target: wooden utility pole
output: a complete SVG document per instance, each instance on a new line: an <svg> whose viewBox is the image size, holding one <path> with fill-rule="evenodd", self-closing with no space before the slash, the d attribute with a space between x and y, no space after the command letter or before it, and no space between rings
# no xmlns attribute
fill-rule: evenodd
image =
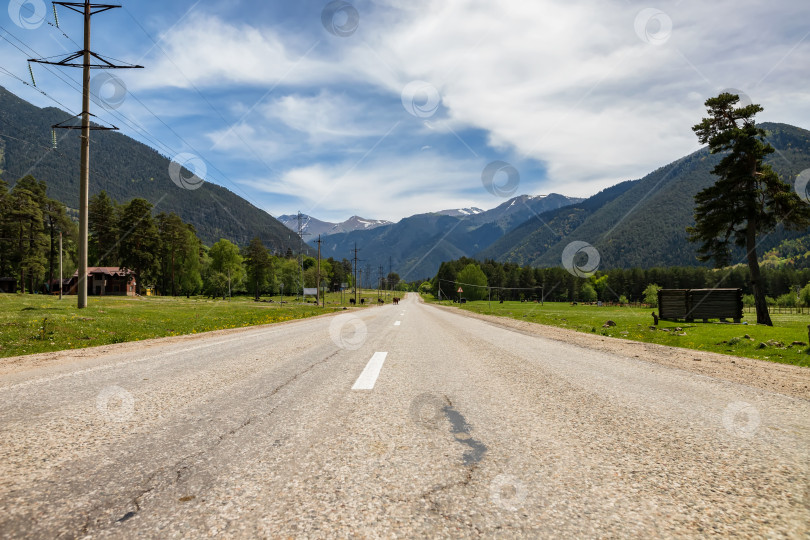
<svg viewBox="0 0 810 540"><path fill-rule="evenodd" d="M115 8L120 8L120 5L95 4L87 0L83 2L53 2L54 10L58 4L84 16L84 35L83 50L70 54L58 62L45 59L28 59L32 62L67 67L82 67L83 74L82 112L76 116L81 116L81 126L65 125L67 121L52 126L52 129L81 129L80 179L79 202L78 275L77 284L78 309L87 307L87 285L88 221L90 153L90 130L117 130L117 127L90 126L90 69L101 69L141 68L144 66L132 65L116 65L91 50L91 16ZM81 63L75 62L81 57Z"/></svg>
<svg viewBox="0 0 810 540"><path fill-rule="evenodd" d="M320 273L321 259L321 236L319 235L317 240L318 248L317 270L316 287L316 305L320 303L321 297L320 293L321 285ZM325 306L325 297L324 299L324 308Z"/></svg>
<svg viewBox="0 0 810 540"><path fill-rule="evenodd" d="M357 305L357 291L358 263L358 259L357 255L358 251L357 245L355 242L354 252L354 256L353 260L354 264L354 291L355 305Z"/></svg>
<svg viewBox="0 0 810 540"><path fill-rule="evenodd" d="M59 299L62 300L63 294L63 265L62 252L63 246L62 241L62 233L60 230L59 237Z"/></svg>

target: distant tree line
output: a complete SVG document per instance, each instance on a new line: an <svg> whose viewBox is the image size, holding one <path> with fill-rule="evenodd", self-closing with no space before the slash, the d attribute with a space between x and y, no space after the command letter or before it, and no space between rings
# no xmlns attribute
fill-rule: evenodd
<svg viewBox="0 0 810 540"><path fill-rule="evenodd" d="M102 192L90 200L89 219L91 264L132 269L139 284L152 287L157 294L168 296L201 294L213 297L249 294L258 299L261 295L274 295L282 292L286 295L302 294L302 287L315 288L317 279L317 260L305 255L303 260L289 248L283 253L267 246L256 236L247 246L239 246L226 239L221 239L209 247L203 244L197 236L193 226L184 222L174 214L159 213L153 217L152 205L143 199L134 199L125 205L119 205ZM328 290L338 290L343 283L351 284L352 265L346 258L338 262L331 257L320 261L321 280Z"/></svg>
<svg viewBox="0 0 810 540"><path fill-rule="evenodd" d="M173 213L154 213L153 205L145 199L137 198L121 205L103 191L89 200L88 265L129 269L135 274L137 293L144 294L147 287L160 295L206 295L214 298L246 293L256 297L275 294L302 295L302 287L315 288L317 279L317 261L314 257L296 255L289 248L283 252L267 246L257 237L246 246L238 246L226 239L221 239L209 247L203 244L193 227ZM55 290L58 277L58 240L60 231L63 237L63 276L68 279L76 272L78 230L75 213L62 203L46 196L46 184L26 175L9 190L8 184L0 180L0 277L14 277L17 283L17 291L23 293L40 293ZM321 281L329 291L338 291L343 284L353 286L352 265L348 259L336 260L332 257L322 260L320 265ZM409 289L395 272L385 278L384 287L399 290Z"/></svg>
<svg viewBox="0 0 810 540"><path fill-rule="evenodd" d="M701 267L639 268L598 271L588 278L577 277L561 267L537 268L488 260L481 262L467 257L442 263L435 277L420 286L420 291L452 299L462 296L469 299L487 298L487 287L492 287L492 300L516 300L540 298L542 294L547 301L653 302L655 288L707 288L718 287L741 288L744 295L752 295L752 291L749 268L743 265L719 269ZM799 289L810 306L810 268L798 269L788 266L775 267L763 266L761 270L762 278L769 303L790 306L791 298L795 301ZM473 287L462 285L463 294L457 293L459 284L471 283Z"/></svg>

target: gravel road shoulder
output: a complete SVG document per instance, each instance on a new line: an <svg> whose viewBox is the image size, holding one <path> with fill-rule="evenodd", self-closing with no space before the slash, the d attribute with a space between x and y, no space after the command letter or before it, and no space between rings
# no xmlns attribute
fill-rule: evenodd
<svg viewBox="0 0 810 540"><path fill-rule="evenodd" d="M760 360L628 340L589 334L576 331L503 317L479 314L452 307L430 304L437 308L485 321L500 327L527 334L572 344L586 348L663 365L807 400L810 400L810 368L768 362Z"/></svg>

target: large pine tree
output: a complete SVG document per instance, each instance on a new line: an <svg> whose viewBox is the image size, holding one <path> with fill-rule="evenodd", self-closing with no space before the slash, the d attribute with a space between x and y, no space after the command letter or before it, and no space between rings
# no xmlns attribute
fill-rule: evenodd
<svg viewBox="0 0 810 540"><path fill-rule="evenodd" d="M766 302L764 286L760 271L757 253L758 237L771 231L780 223L787 228L798 228L810 225L810 208L764 161L765 157L774 152L774 147L764 142L766 132L755 125L754 116L765 109L756 104L741 106L739 95L723 93L704 102L710 115L692 128L702 144L708 144L710 152L725 154L712 173L718 177L716 183L696 194L695 226L688 228L690 241L701 243L698 258L703 261L713 260L717 266L726 266L731 262L732 244L744 248L750 272L757 314L757 323L772 326Z"/></svg>

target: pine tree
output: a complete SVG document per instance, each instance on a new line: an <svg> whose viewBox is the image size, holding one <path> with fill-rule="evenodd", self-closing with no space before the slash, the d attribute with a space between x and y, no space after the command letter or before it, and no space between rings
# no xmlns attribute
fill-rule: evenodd
<svg viewBox="0 0 810 540"><path fill-rule="evenodd" d="M727 266L730 261L732 244L745 249L756 305L757 323L772 326L767 306L757 253L757 237L773 230L779 222L789 229L810 226L810 206L803 202L788 184L781 181L769 165L764 164L764 158L774 152L774 147L764 142L766 132L755 125L754 116L765 109L756 104L739 107L739 96L723 92L718 97L708 99L705 104L710 115L692 128L702 144L708 144L711 154L722 153L723 157L712 173L718 177L715 184L696 194L695 226L687 229L690 241L702 243L698 258L703 261L713 260L717 266Z"/></svg>
<svg viewBox="0 0 810 540"><path fill-rule="evenodd" d="M158 230L151 214L152 204L144 199L136 198L123 207L118 224L118 229L120 233L120 240L118 244L118 255L120 260L121 268L131 269L135 275L137 292L142 293L144 284L143 282L146 278L153 279L156 274L160 241Z"/></svg>
<svg viewBox="0 0 810 540"><path fill-rule="evenodd" d="M117 247L118 238L117 223L118 219L116 203L109 197L105 191L101 191L100 193L90 198L88 207L89 249L90 261L100 266L116 266L120 264Z"/></svg>
<svg viewBox="0 0 810 540"><path fill-rule="evenodd" d="M49 292L51 292L58 255L58 238L60 233L62 233L63 239L63 252L66 245L73 243L78 234L77 226L69 218L65 205L58 201L53 199L46 199L44 206L44 213L45 229L49 240L48 259L48 280Z"/></svg>
<svg viewBox="0 0 810 540"><path fill-rule="evenodd" d="M267 285L268 278L271 273L271 259L268 251L259 237L255 237L245 250L244 256L244 260L247 273L248 286L254 288L254 300L259 300L261 290Z"/></svg>
<svg viewBox="0 0 810 540"><path fill-rule="evenodd" d="M15 245L13 250L11 260L20 278L20 289L24 293L27 285L32 293L37 287L37 283L41 283L44 277L46 263L45 258L46 244L47 240L44 231L43 209L46 199L46 185L29 175L19 179L11 191L9 212L10 230L13 236Z"/></svg>

